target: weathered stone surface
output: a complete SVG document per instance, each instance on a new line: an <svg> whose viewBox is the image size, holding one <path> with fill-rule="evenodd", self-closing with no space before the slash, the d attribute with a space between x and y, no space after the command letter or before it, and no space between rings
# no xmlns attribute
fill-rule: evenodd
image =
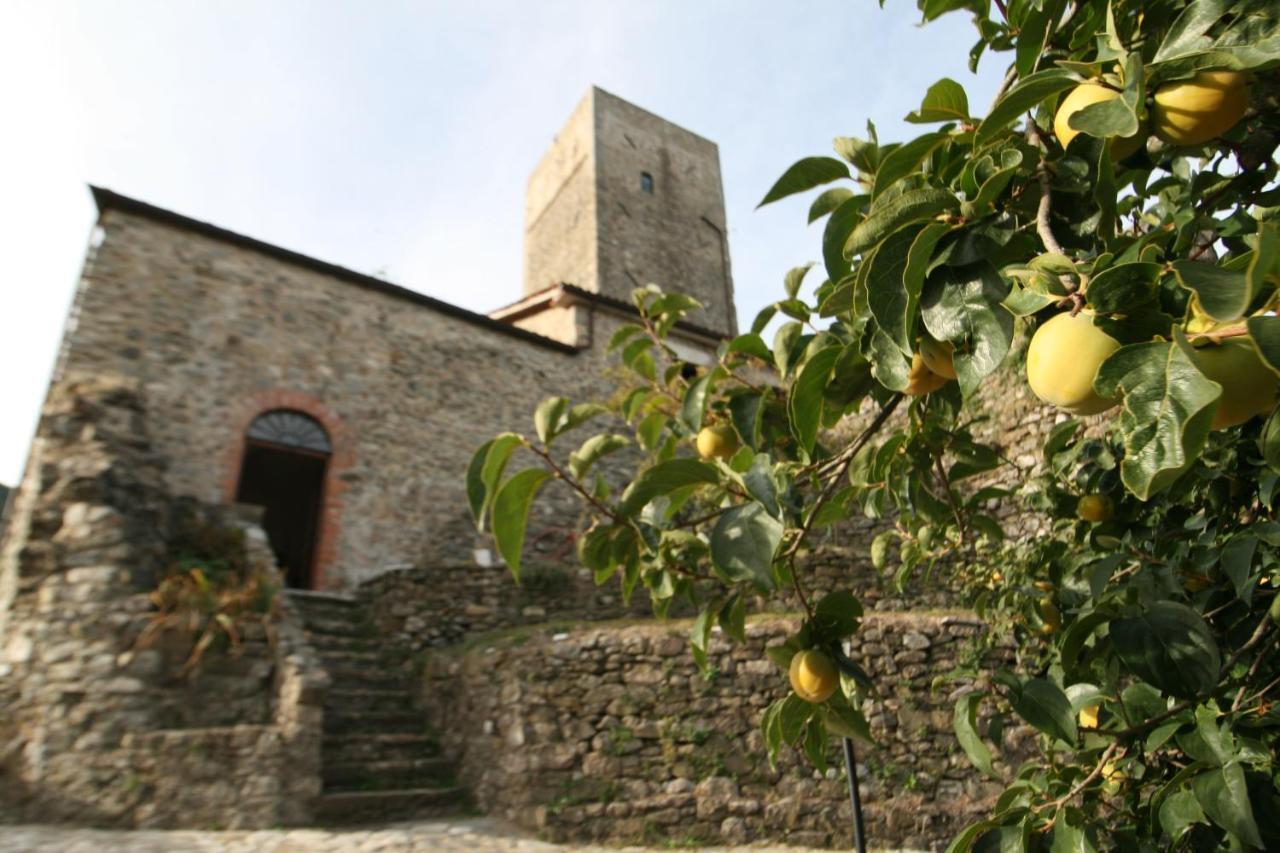
<svg viewBox="0 0 1280 853"><path fill-rule="evenodd" d="M796 625L783 619L749 623L746 645L711 642L709 664L720 674L708 680L698 673L687 650L687 626L584 627L554 636L526 629L459 656L446 650L427 656L421 700L434 726L451 734L444 743L481 808L562 841L626 843L665 837L678 842L697 826L703 842L740 843L745 839L824 845L847 836L847 790L839 770L817 775L803 758L785 749L775 770L768 766L759 729L759 716L770 702L787 694L786 677L771 664L759 669L733 663L765 660L764 647L780 641ZM952 698L929 688L934 676L952 671L964 647L947 629L956 616L874 613L867 616L861 633L877 642L853 646L851 653L886 689L886 698L867 709L879 747L859 747L870 832L879 844L941 849L959 827L983 815L997 789L977 774L959 752L951 728ZM543 758L515 768L502 758L513 749L501 732L483 724L494 717L538 722L524 729L520 753ZM908 644L920 661L904 665L896 658ZM833 768L843 767L834 740L828 760ZM591 818L603 803L605 819ZM677 642L685 652L671 654Z"/></svg>

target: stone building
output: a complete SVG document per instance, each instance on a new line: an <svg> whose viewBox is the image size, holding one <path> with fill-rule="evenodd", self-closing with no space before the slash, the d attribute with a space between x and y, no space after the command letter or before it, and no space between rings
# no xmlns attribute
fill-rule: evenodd
<svg viewBox="0 0 1280 853"><path fill-rule="evenodd" d="M462 486L466 465L479 442L504 430L526 430L537 402L553 392L582 399L595 391L611 331L631 316L631 289L652 282L693 295L708 306L676 335L690 353L710 349L736 326L718 153L715 144L595 87L589 91L529 179L526 209L524 296L489 315L477 314L398 286L95 187L99 218L57 368L59 374L93 372L135 378L145 390L170 492L216 503L243 502L267 506L265 526L293 587L342 590L393 567L470 558L475 543Z"/></svg>

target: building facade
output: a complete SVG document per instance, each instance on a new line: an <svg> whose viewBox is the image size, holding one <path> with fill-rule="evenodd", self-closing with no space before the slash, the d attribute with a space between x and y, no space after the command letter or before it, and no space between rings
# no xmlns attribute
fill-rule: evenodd
<svg viewBox="0 0 1280 853"><path fill-rule="evenodd" d="M264 524L292 586L342 590L392 568L471 558L478 545L463 492L466 466L478 443L500 431L527 430L536 403L554 392L580 401L597 395L612 330L631 317L630 290L650 282L696 296L706 307L676 334L677 345L692 355L709 350L736 328L718 154L714 144L595 87L587 93L529 180L526 214L524 297L490 315L477 314L406 289L95 187L99 218L57 367L58 375L98 372L136 379L147 395L151 432L167 462L167 489L209 502L258 504L267 508ZM556 513L555 491L540 511Z"/></svg>

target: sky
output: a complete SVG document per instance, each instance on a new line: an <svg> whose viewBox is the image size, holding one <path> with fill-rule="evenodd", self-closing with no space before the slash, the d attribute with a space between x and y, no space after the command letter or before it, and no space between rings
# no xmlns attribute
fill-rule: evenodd
<svg viewBox="0 0 1280 853"><path fill-rule="evenodd" d="M935 80L947 75L966 86L974 113L986 109L1004 69L989 57L974 77L965 65L976 34L966 17L954 14L921 28L914 2L861 0L449 0L227 0L201 4L161 0L0 0L0 484L19 480L96 215L86 185L93 184L485 313L516 299L521 291L523 197L527 176L589 85L599 86L719 144L739 319L746 326L761 307L779 298L786 270L820 257L821 225L805 226L808 196L754 209L774 180L800 157L830 154L833 136L863 135L869 118L887 142L920 132L901 121Z"/></svg>

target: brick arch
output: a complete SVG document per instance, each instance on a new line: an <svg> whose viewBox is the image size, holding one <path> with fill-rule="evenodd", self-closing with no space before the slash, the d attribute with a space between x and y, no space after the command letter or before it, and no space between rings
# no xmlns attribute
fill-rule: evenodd
<svg viewBox="0 0 1280 853"><path fill-rule="evenodd" d="M287 409L301 412L313 418L322 425L328 434L332 449L325 472L319 526L310 580L312 589L325 588L325 578L337 559L337 545L342 525L343 494L349 486L342 475L353 467L355 460L355 445L350 432L340 417L324 402L304 392L288 389L272 389L253 394L236 407L230 420L232 433L228 438L223 471L222 492L224 501L230 505L235 499L240 472L247 445L246 434L251 423L260 415L272 410Z"/></svg>

